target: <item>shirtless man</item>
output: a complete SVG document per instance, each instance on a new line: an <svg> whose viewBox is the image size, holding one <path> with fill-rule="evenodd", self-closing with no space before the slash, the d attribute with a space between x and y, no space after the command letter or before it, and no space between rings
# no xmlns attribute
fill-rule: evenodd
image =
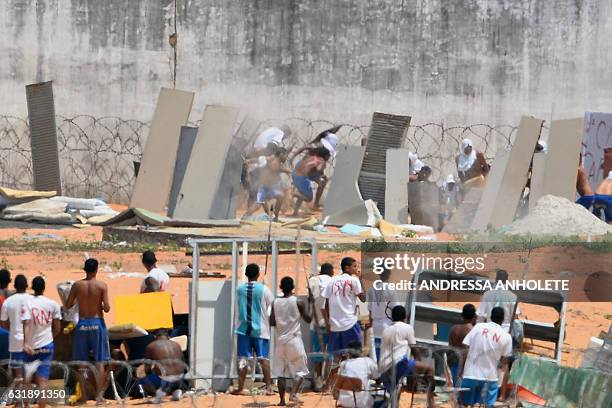
<svg viewBox="0 0 612 408"><path fill-rule="evenodd" d="M251 205L247 210L245 217L251 216L260 206L263 207L264 211L270 218L274 217L274 221L278 221L280 211L283 205L284 194L281 177L281 173L290 173L290 171L285 169L283 165L287 157L287 149L280 147L275 147L271 150L274 150L273 154L264 158L265 166L261 168L259 175L259 184L256 202ZM275 200L272 211L270 204L271 200Z"/></svg>
<svg viewBox="0 0 612 408"><path fill-rule="evenodd" d="M73 349L72 361L89 361L89 352L93 352L98 376L97 380L96 401L103 402L103 393L106 388L107 381L104 363L110 360L108 335L103 316L110 311L107 285L103 282L97 280L98 260L91 258L86 260L83 268L86 273L85 279L75 282L72 287L65 306L68 310L77 303L79 307L79 321L74 330ZM82 368L79 377L83 391L85 383L83 376L86 369ZM86 401L86 393L82 392L82 401Z"/></svg>
<svg viewBox="0 0 612 408"><path fill-rule="evenodd" d="M184 373L183 354L179 345L175 342L169 339L167 331L162 329L156 333L156 339L147 346L145 350L145 358L160 363L153 365L149 364L145 364L145 373L147 374L140 382L147 394L156 396L156 402L161 402L161 399L170 392L172 393L172 400L178 401L182 395L181 384Z"/></svg>
<svg viewBox="0 0 612 408"><path fill-rule="evenodd" d="M331 156L329 150L324 147L318 147L313 149L309 150L309 154L297 164L292 174L293 185L295 186L297 191L295 195L296 199L293 216L298 216L302 202L309 202L313 201L313 193L311 185L312 178L312 174L322 174L328 161Z"/></svg>
<svg viewBox="0 0 612 408"><path fill-rule="evenodd" d="M604 212L605 219L608 223L612 222L612 169L608 174L607 178L602 181L596 189L595 193L593 206L595 215L600 216L600 211Z"/></svg>
<svg viewBox="0 0 612 408"><path fill-rule="evenodd" d="M579 167L578 170L576 184L576 189L580 197L576 202L584 207L589 211L593 205L594 197L594 193L588 179L586 172L583 167Z"/></svg>
<svg viewBox="0 0 612 408"><path fill-rule="evenodd" d="M476 307L472 304L464 304L461 314L465 323L452 326L449 333L449 346L457 349L461 351L461 360L455 360L453 354L453 359L449 361L453 382L456 387L459 386L459 377L461 376L463 368L463 364L467 356L468 349L463 343L463 341L466 336L471 330L476 323Z"/></svg>

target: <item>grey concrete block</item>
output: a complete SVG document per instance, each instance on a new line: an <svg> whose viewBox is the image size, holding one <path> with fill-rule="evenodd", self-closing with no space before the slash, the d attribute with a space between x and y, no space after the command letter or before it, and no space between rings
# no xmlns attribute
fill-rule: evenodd
<svg viewBox="0 0 612 408"><path fill-rule="evenodd" d="M481 201L476 212L473 229L483 231L490 225L495 228L511 223L514 219L519 201L527 181L529 168L540 133L543 124L543 120L530 117L522 117L517 134L510 152L498 153L488 176Z"/></svg>
<svg viewBox="0 0 612 408"><path fill-rule="evenodd" d="M365 147L357 146L339 145L337 148L337 154L335 160L334 172L330 181L327 195L324 204L323 218L340 212L350 208L363 201L358 185L359 171L361 167L365 151Z"/></svg>
<svg viewBox="0 0 612 408"><path fill-rule="evenodd" d="M408 193L408 202L411 219L412 224L431 226L435 231L439 231L439 219L438 215L439 203L439 189L435 183L431 182L410 182L407 187Z"/></svg>
<svg viewBox="0 0 612 408"><path fill-rule="evenodd" d="M410 164L408 149L388 149L386 155L386 172L385 195L385 220L397 224L403 224L407 223L408 209L408 188Z"/></svg>
<svg viewBox="0 0 612 408"><path fill-rule="evenodd" d="M229 152L235 125L240 111L236 108L213 105L208 105L205 109L200 127L185 174L174 213L174 218L181 219L197 220L204 219L216 219L220 213L227 214L223 211L219 211L219 206L214 201L222 198L220 193L226 158Z"/></svg>
<svg viewBox="0 0 612 408"><path fill-rule="evenodd" d="M482 188L471 188L466 193L463 200L448 222L441 231L451 233L466 233L471 231L476 212L482 196L483 190Z"/></svg>
<svg viewBox="0 0 612 408"><path fill-rule="evenodd" d="M165 214L174 175L174 170L179 139L182 126L186 125L189 118L194 97L194 93L172 89L162 88L160 92L144 151L143 156L131 201L130 206L142 208Z"/></svg>
<svg viewBox="0 0 612 408"><path fill-rule="evenodd" d="M26 96L30 129L30 137L32 153L32 163L34 183L34 189L44 191L56 191L58 195L62 195L61 178L55 117L54 100L52 81L42 83L26 85Z"/></svg>
<svg viewBox="0 0 612 408"><path fill-rule="evenodd" d="M199 128L184 126L181 129L174 171L173 181L168 203L168 216L172 218L185 173L197 135L198 129Z"/></svg>
<svg viewBox="0 0 612 408"><path fill-rule="evenodd" d="M546 163L549 156L545 153L541 152L539 153L535 153L533 157L529 197L529 208L530 210L535 207L537 200L545 194L545 181Z"/></svg>

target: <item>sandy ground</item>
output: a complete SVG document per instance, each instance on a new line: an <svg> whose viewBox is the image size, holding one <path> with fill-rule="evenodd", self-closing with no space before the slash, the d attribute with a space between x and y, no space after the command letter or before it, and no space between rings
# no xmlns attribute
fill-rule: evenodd
<svg viewBox="0 0 612 408"><path fill-rule="evenodd" d="M54 285L65 280L76 280L83 277L82 267L85 253L100 260L99 278L108 284L111 299L116 295L138 293L142 277L117 277L116 272L145 272L140 262L140 252L130 252L123 248L100 249L101 227L92 227L84 229L71 228L59 229L0 229L0 266L8 266L14 276L19 273L24 274L30 279L41 273L46 277L49 297L60 300ZM586 347L591 336L596 336L607 329L612 321L612 303L569 303L567 318L567 334L565 339L563 360L565 364L576 366L580 364L582 352ZM215 399L211 396L201 396L194 400L196 406L268 406L277 402L276 397L238 397L222 395ZM554 269L556 264L570 265L577 270L593 270L588 260L572 254L564 255L543 253L532 255L532 267ZM169 290L173 297L173 308L178 313L188 313L188 285L190 278L171 278ZM180 271L190 260L183 250L166 250L156 252L160 264L172 264ZM202 256L202 269L228 274L231 261L229 255ZM527 305L523 307L523 316L536 320L555 322L556 313L541 307ZM358 251L342 252L319 251L318 263L329 262L339 266L340 259L345 256L360 257ZM295 277L296 259L294 255L282 255L278 275ZM330 398L313 394L305 396L306 406L334 406ZM299 293L305 293L305 279L303 271L309 269L310 255L303 255L298 262L301 272L298 287ZM516 255L496 258L495 267L516 268ZM193 406L190 398L177 403L168 403L176 407ZM550 354L549 345L534 344L536 350ZM264 255L256 255L248 259L263 265ZM106 322L112 326L114 317L112 308ZM401 406L409 406L409 402L402 402ZM40 239L30 239L41 234ZM85 249L74 249L90 245ZM456 302L453 306L462 306ZM143 401L129 404L139 404Z"/></svg>

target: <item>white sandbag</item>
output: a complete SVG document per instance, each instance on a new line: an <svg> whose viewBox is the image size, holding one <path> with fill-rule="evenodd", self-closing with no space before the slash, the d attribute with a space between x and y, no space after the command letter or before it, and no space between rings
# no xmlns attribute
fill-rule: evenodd
<svg viewBox="0 0 612 408"><path fill-rule="evenodd" d="M66 209L66 204L61 202L51 201L51 199L44 198L29 202L10 206L4 209L3 212L4 215L14 214L33 213L40 213L53 214L64 213Z"/></svg>
<svg viewBox="0 0 612 408"><path fill-rule="evenodd" d="M91 199L77 198L62 196L57 196L50 199L52 200L62 202L67 204L68 207L72 209L83 210L95 210L95 206L105 206L106 204L102 200L96 199Z"/></svg>
<svg viewBox="0 0 612 408"><path fill-rule="evenodd" d="M110 207L106 205L101 205L103 206L97 206L92 210L80 210L79 213L83 216L87 218L96 217L106 215L115 215L119 213Z"/></svg>
<svg viewBox="0 0 612 408"><path fill-rule="evenodd" d="M66 213L59 213L29 212L23 212L25 213L13 214L3 214L2 218L6 220L17 221L31 222L35 222L47 224L72 224L77 220L73 215Z"/></svg>
<svg viewBox="0 0 612 408"><path fill-rule="evenodd" d="M78 311L78 302L71 309L66 309L64 306L69 296L74 281L71 280L58 283L56 287L61 300L62 308L62 320L75 323L78 323L79 318Z"/></svg>

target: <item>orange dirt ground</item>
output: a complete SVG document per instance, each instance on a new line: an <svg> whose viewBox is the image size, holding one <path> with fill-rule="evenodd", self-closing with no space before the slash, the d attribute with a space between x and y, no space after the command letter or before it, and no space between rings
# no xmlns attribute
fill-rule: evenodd
<svg viewBox="0 0 612 408"><path fill-rule="evenodd" d="M47 280L47 296L60 301L55 286L59 281L80 279L83 275L81 268L85 257L82 251L61 248L62 244L79 242L92 243L101 241L102 231L99 226L84 229L70 228L56 230L32 229L0 229L0 266L7 265L11 269L13 278L16 274L25 274L30 281L35 275L44 274ZM596 336L610 325L612 317L611 303L569 303L568 310L563 363L574 366L579 365L582 352L587 346L591 336ZM107 318L107 324L112 325L114 320L112 298L117 295L138 293L141 278L112 277L111 273L122 272L144 272L140 259L140 253L128 253L110 249L86 250L90 256L98 258L100 265L99 278L108 284L111 298L111 311ZM215 400L212 396L202 396L194 400L196 406L268 406L277 402L277 397L239 397L222 395ZM188 313L188 285L190 278L171 278L169 290L173 297L173 308L178 313ZM183 251L158 251L158 264L173 264L179 272L190 260ZM201 269L229 274L230 256L203 256ZM358 251L342 252L319 251L319 263L330 262L337 266L344 255L359 258ZM279 278L287 275L295 277L296 260L294 255L283 255L279 264ZM48 241L24 241L23 237L38 234L53 234L63 237L66 241L52 244L51 249L44 247ZM522 315L532 319L554 321L554 313L542 312L538 307L524 306ZM334 406L330 396L322 397L317 394L307 394L305 398L306 406ZM306 292L304 272L310 264L309 256L305 255L300 261L302 273L297 289L301 294ZM575 259L576 266L588 269L588 259ZM179 407L193 406L189 398L173 405ZM263 264L265 256L251 256L249 260ZM543 253L541 261L554 262L556 257L548 257ZM505 260L501 259L495 263L502 267ZM417 395L417 401L422 401L422 395ZM409 406L409 402L402 402L401 406Z"/></svg>

